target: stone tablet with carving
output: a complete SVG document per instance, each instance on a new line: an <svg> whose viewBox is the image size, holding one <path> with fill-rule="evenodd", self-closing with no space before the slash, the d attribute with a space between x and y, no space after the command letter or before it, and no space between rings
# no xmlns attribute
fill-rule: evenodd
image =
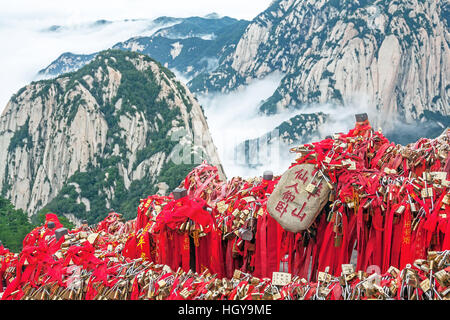
<svg viewBox="0 0 450 320"><path fill-rule="evenodd" d="M304 164L295 166L284 173L272 194L268 199L267 208L269 213L285 230L296 233L303 231L310 227L320 212L324 207L328 201L329 195L331 191L326 182L318 173L313 180L315 167L313 164Z"/></svg>

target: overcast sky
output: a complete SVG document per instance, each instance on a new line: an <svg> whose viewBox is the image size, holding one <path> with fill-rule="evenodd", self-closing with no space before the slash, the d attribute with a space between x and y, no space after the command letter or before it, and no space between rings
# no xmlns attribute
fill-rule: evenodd
<svg viewBox="0 0 450 320"><path fill-rule="evenodd" d="M271 0L256 0L251 1L233 0L160 0L79 0L72 1L62 0L14 0L12 1L2 1L0 15L2 18L21 17L19 18L46 19L51 20L61 18L69 19L68 22L75 22L86 21L94 19L122 19L155 17L163 15L176 16L181 16L204 15L213 12L238 18L247 19L251 19L270 5Z"/></svg>
<svg viewBox="0 0 450 320"><path fill-rule="evenodd" d="M73 1L61 0L15 0L0 2L0 39L1 43L0 56L0 113L4 109L12 94L33 80L37 72L48 65L61 54L68 51L76 53L90 53L109 48L117 42L126 40L134 36L142 34L144 27L142 22L136 22L123 24L119 23L95 30L87 30L84 25L100 19L116 21L127 19L150 19L162 16L184 17L193 16L202 16L214 12L224 16L250 20L268 7L272 0L243 1L239 0L165 0L161 1L147 0L77 0ZM64 32L54 33L42 31L53 25L58 25L67 27Z"/></svg>

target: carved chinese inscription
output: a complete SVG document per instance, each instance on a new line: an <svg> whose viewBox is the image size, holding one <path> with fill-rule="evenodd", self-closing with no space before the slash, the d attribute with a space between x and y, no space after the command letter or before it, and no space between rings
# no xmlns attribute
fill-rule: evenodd
<svg viewBox="0 0 450 320"><path fill-rule="evenodd" d="M330 189L326 183L317 172L313 164L303 164L295 166L290 169L283 175L274 191L268 201L267 208L270 215L279 222L285 230L293 232L300 232L309 228L328 200ZM315 193L308 192L307 186L313 184L315 188Z"/></svg>

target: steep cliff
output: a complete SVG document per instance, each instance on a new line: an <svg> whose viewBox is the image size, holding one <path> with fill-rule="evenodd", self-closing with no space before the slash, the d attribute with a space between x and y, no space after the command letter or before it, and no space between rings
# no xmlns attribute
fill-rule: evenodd
<svg viewBox="0 0 450 320"><path fill-rule="evenodd" d="M433 112L444 117L450 115L449 100L450 51L449 46L450 36L448 24L449 6L445 1L435 0L383 1L347 0L278 0L251 22L235 48L222 62L216 70L203 74L192 80L189 86L193 92L231 91L276 71L282 71L286 75L273 95L261 105L261 111L268 114L276 113L290 107L301 109L304 105L328 103L343 105L366 105L378 119L371 119L385 126L395 120L411 123L430 119L425 111Z"/></svg>
<svg viewBox="0 0 450 320"><path fill-rule="evenodd" d="M175 188L194 165L206 160L221 165L200 105L185 86L176 79L174 74L147 56L135 53L110 50L99 53L93 61L76 72L60 76L54 79L35 82L25 87L12 97L0 119L0 190L2 195L10 199L16 207L27 211L31 216L43 208L78 219L84 218L92 222L104 217L108 209L113 208L129 217L134 215L140 198L153 192Z"/></svg>

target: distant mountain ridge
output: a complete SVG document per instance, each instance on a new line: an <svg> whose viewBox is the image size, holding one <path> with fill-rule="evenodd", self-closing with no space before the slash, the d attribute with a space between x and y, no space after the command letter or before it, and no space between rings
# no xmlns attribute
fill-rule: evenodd
<svg viewBox="0 0 450 320"><path fill-rule="evenodd" d="M429 116L432 112L444 121L450 114L450 86L449 82L450 62L449 3L441 0L378 1L322 0L277 0L249 24L235 48L226 56L215 70L196 76L188 85L194 93L232 92L275 71L283 72L285 76L272 96L260 105L260 111L267 114L273 114L290 109L300 110L306 106L328 103L345 106L366 105L374 123L395 130L397 122L426 127L432 124L436 129L433 135L438 136L442 131L442 125Z"/></svg>
<svg viewBox="0 0 450 320"><path fill-rule="evenodd" d="M15 207L25 210L30 216L42 209L66 215L74 221L86 218L91 224L104 217L110 209L115 209L129 219L133 217L140 198L158 192L170 192L179 185L189 171L204 160L217 164L223 177L219 156L212 140L202 109L185 85L179 82L173 73L146 55L116 50L102 51L87 65L75 72L62 75L54 79L34 82L23 88L12 97L0 119L0 148L5 151L0 154L0 194L12 201ZM181 155L191 161L178 161L180 144L187 153Z"/></svg>
<svg viewBox="0 0 450 320"><path fill-rule="evenodd" d="M249 22L244 20L238 20L228 17L219 17L216 13L205 17L194 17L184 18L162 17L153 20L152 24L162 26L150 36L138 36L116 44L111 48L142 53L154 58L166 67L178 71L188 78L192 78L203 72L211 71L219 64L221 57L231 50L240 37ZM48 66L38 72L38 76L47 78L57 76L63 73L75 71L91 61L98 53L84 54L64 53Z"/></svg>
<svg viewBox="0 0 450 320"><path fill-rule="evenodd" d="M46 77L51 77L60 75L66 73L73 72L78 70L90 62L95 58L97 54L75 54L68 52L62 54L52 63L44 69L39 71L39 76Z"/></svg>

